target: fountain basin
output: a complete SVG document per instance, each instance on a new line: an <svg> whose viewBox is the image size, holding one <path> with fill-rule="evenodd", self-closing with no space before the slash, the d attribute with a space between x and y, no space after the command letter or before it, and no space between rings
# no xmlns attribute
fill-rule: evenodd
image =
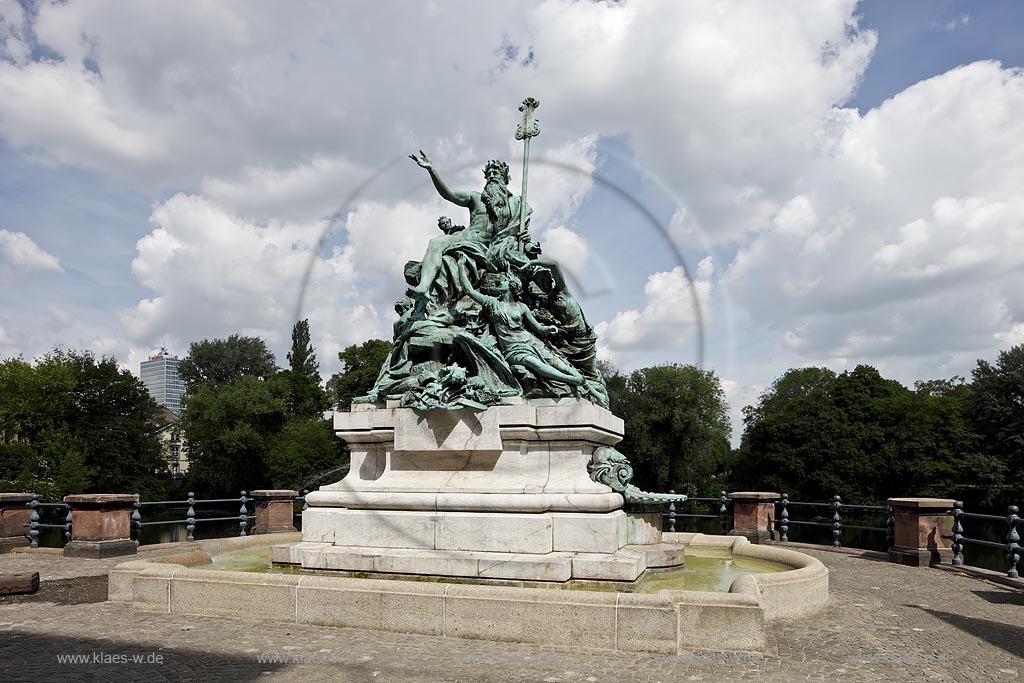
<svg viewBox="0 0 1024 683"><path fill-rule="evenodd" d="M213 557L246 548L300 541L300 534L277 534L196 542L183 554L121 563L110 572L109 599L140 610L225 617L259 617L268 620L498 641L577 646L666 654L695 649L761 651L765 646L765 621L815 612L827 602L828 570L815 558L784 548L752 545L743 537L665 533L664 542L681 544L695 552L729 552L732 556L774 562L791 568L783 572L738 576L727 592L666 590L651 594L357 578L303 574L273 574L205 569Z"/></svg>

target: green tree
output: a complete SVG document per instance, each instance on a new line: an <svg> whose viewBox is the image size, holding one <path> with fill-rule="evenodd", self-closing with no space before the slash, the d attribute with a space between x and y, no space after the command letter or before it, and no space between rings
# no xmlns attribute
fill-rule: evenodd
<svg viewBox="0 0 1024 683"><path fill-rule="evenodd" d="M52 496L88 492L128 493L138 492L148 497L161 497L165 492L164 467L155 430L159 408L138 379L118 366L113 358L96 359L90 352L55 350L30 365L21 359L8 359L0 364L0 428L5 442L18 442L19 447L6 449L6 458L17 457L21 464L12 463L6 472L18 471L19 487Z"/></svg>
<svg viewBox="0 0 1024 683"><path fill-rule="evenodd" d="M251 375L241 375L222 384L202 383L189 392L179 423L189 447L190 466L188 476L189 482L197 492L218 496L231 495L240 490L249 490L266 487L270 483L264 462L270 443L282 429L287 419L287 389L284 382L263 380Z"/></svg>
<svg viewBox="0 0 1024 683"><path fill-rule="evenodd" d="M762 394L757 404L743 408L745 426L751 424L782 411L790 401L798 399L821 400L836 377L835 373L828 368L806 367L789 370L781 377L774 382L770 389Z"/></svg>
<svg viewBox="0 0 1024 683"><path fill-rule="evenodd" d="M351 345L337 355L343 368L328 380L327 387L331 402L340 410L350 410L354 398L366 395L373 386L380 371L393 347L392 343L384 340L372 339L360 345Z"/></svg>
<svg viewBox="0 0 1024 683"><path fill-rule="evenodd" d="M693 495L718 492L718 476L729 453L730 424L723 390L715 374L692 365L664 365L633 371L624 381L621 391L612 392L611 410L625 421L625 437L617 448L629 458L634 468L634 483L642 488L657 491L675 490Z"/></svg>
<svg viewBox="0 0 1024 683"><path fill-rule="evenodd" d="M266 459L267 472L272 486L276 488L299 489L308 481L320 474L335 470L347 460L347 453L342 441L336 437L330 420L318 419L296 419L287 422L279 433L271 440ZM339 473L331 481L342 478Z"/></svg>
<svg viewBox="0 0 1024 683"><path fill-rule="evenodd" d="M291 371L307 376L317 384L320 384L319 365L315 356L315 350L311 345L308 318L297 322L293 327L291 351L287 355Z"/></svg>
<svg viewBox="0 0 1024 683"><path fill-rule="evenodd" d="M970 413L972 422L981 439L980 451L1004 464L1009 482L1019 490L1024 484L1024 345L1018 345L1000 352L994 364L980 359L972 372L973 381L970 390Z"/></svg>
<svg viewBox="0 0 1024 683"><path fill-rule="evenodd" d="M283 370L273 376L273 381L281 385L283 390L287 413L291 416L302 418L309 418L319 416L331 406L327 393L319 385L307 375L291 370Z"/></svg>
<svg viewBox="0 0 1024 683"><path fill-rule="evenodd" d="M202 384L218 386L242 375L263 378L273 374L277 371L275 358L262 339L255 337L245 337L235 334L223 339L205 340L191 343L188 354L179 365L179 374L186 386L186 391L190 392Z"/></svg>
<svg viewBox="0 0 1024 683"><path fill-rule="evenodd" d="M989 481L998 476L998 465L976 453L976 437L967 418L967 389L956 379L921 382L913 392L894 380L884 379L875 368L863 365L837 376L823 368L806 368L788 371L761 396L757 405L745 409L745 433L730 470L731 487L789 493L792 499L823 501L838 493L848 502L862 503L879 502L888 497L904 495L949 496L962 483L965 461L978 468L977 476Z"/></svg>

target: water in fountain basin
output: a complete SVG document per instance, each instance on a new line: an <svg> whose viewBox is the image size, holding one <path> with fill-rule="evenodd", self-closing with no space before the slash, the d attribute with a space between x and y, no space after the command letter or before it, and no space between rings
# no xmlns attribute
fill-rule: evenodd
<svg viewBox="0 0 1024 683"><path fill-rule="evenodd" d="M780 572L791 568L776 563L701 550L688 550L685 558L686 566L663 569L650 569L629 590L641 593L651 593L666 590L728 591L734 579L741 575ZM217 570L285 574L296 574L303 572L297 565L271 564L269 557L269 547L264 546L241 550L216 556L211 569ZM588 581L582 588L589 590L621 590L623 585L613 582L602 582ZM431 580L459 582L456 578L435 577Z"/></svg>

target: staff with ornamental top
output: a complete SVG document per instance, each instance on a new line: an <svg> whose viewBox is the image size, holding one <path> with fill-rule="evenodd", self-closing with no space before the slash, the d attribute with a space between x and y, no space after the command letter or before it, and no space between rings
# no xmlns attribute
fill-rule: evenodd
<svg viewBox="0 0 1024 683"><path fill-rule="evenodd" d="M517 127L515 138L524 142L523 168L521 198L522 205L526 207L529 149L530 139L540 134L539 120L534 117L534 112L539 106L539 100L529 97L524 99L519 109L523 114L523 120ZM520 211L518 233L521 237L525 232L525 226L526 216L524 211Z"/></svg>

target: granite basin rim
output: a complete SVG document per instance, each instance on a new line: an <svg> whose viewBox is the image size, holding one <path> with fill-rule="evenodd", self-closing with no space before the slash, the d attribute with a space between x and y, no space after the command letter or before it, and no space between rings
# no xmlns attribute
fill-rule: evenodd
<svg viewBox="0 0 1024 683"><path fill-rule="evenodd" d="M120 563L110 572L109 599L145 611L220 616L252 616L254 612L271 621L314 624L564 646L566 627L583 634L587 647L658 654L676 654L690 650L765 651L765 621L789 615L774 613L767 595L773 589L770 583L759 585L750 574L736 578L730 592L668 591L652 594L610 593L366 579L311 575L273 575L207 570L196 564L208 557L249 547L300 541L297 533L205 540L188 545L193 549L181 555ZM747 552L781 551L795 571L817 570L818 560L792 550L759 546L750 551L743 537L716 537L699 534L676 534L672 540L684 539L698 547L729 548ZM777 577L791 572L758 576Z"/></svg>

